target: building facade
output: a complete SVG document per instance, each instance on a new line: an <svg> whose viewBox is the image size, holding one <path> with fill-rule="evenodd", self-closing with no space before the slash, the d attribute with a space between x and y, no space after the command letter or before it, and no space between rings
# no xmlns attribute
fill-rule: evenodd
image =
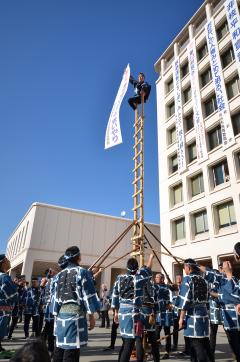
<svg viewBox="0 0 240 362"><path fill-rule="evenodd" d="M160 74L156 84L157 96L160 208L161 234L161 240L174 254L182 258L192 257L204 264L210 264L216 269L220 261L230 259L234 264L233 245L240 240L240 89L240 32L239 1L205 1L155 64L155 70ZM162 256L162 262L171 276L182 272L177 264L166 256ZM234 263L235 273L240 271Z"/></svg>
<svg viewBox="0 0 240 362"><path fill-rule="evenodd" d="M58 270L57 261L67 248L73 245L79 246L81 252L82 262L82 266L88 267L94 263L97 259L123 232L132 222L132 220L56 206L38 203L33 203L10 237L7 244L6 254L11 262L11 269L10 274L12 277L22 274L26 275L26 280L30 281L32 276L38 277L43 276L46 269L50 267ZM110 267L106 268L98 280L98 284L105 282L109 287L114 282L116 275L126 270L125 267L129 255L118 261ZM133 249L131 240L132 232L130 231L122 240L101 266L104 267ZM153 224L146 224L158 239L160 238L160 230L159 225ZM160 251L160 244L149 234L148 238L154 246L154 248ZM159 270L159 266L155 260L154 269L155 271ZM147 250L146 257L150 253Z"/></svg>

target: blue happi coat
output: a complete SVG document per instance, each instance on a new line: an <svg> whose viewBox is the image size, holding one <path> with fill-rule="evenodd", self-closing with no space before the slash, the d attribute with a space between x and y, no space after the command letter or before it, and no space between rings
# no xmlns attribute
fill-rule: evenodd
<svg viewBox="0 0 240 362"><path fill-rule="evenodd" d="M24 314L30 314L34 316L38 316L40 312L40 309L42 305L41 298L41 291L39 287L38 288L34 287L31 287L24 291L23 296Z"/></svg>
<svg viewBox="0 0 240 362"><path fill-rule="evenodd" d="M149 278L152 273L150 268L143 266L135 275L131 274L127 274L119 275L116 280L113 288L112 299L112 308L118 310L120 331L122 338L136 338L136 325L137 321L144 321L143 315L141 315L141 310L143 302L143 289Z"/></svg>
<svg viewBox="0 0 240 362"><path fill-rule="evenodd" d="M181 285L178 297L176 303L177 307L181 309L186 311L185 326L184 332L184 336L192 338L205 338L209 336L209 319L207 307L208 297L208 284L200 274L196 272L192 273L184 277Z"/></svg>
<svg viewBox="0 0 240 362"><path fill-rule="evenodd" d="M172 298L172 315L173 321L174 321L179 319L180 310L177 306L176 304L179 291L174 291L172 295L173 295Z"/></svg>
<svg viewBox="0 0 240 362"><path fill-rule="evenodd" d="M222 318L221 305L219 300L218 299L211 296L209 298L209 309L210 323L213 324L221 325L222 323ZM210 291L212 291L218 293L219 287L219 283L217 282L213 283L210 283L209 288L210 286Z"/></svg>
<svg viewBox="0 0 240 362"><path fill-rule="evenodd" d="M172 293L168 285L164 283L158 284L154 283L155 295L155 301L157 305L157 314L156 321L158 325L163 326L168 326L168 327L173 325L173 315L171 307L172 297Z"/></svg>
<svg viewBox="0 0 240 362"><path fill-rule="evenodd" d="M11 313L14 307L18 302L18 297L17 288L16 284L12 281L11 277L6 273L4 273L0 272L0 342L7 334L8 336L8 329Z"/></svg>
<svg viewBox="0 0 240 362"><path fill-rule="evenodd" d="M56 276L55 276L50 279L49 279L47 284L46 286L47 288L45 292L45 299L44 316L46 321L54 320L53 310L54 308L54 299L56 284L56 280L57 280Z"/></svg>
<svg viewBox="0 0 240 362"><path fill-rule="evenodd" d="M219 299L221 307L222 318L224 329L229 330L240 330L240 315L237 314L235 307L235 305L239 303L238 297L232 291L230 287L231 283L224 274L215 271L207 267L205 274L205 279L210 283L218 282L219 286L219 290L218 291L219 295ZM232 283L238 283L237 279L233 277L232 279Z"/></svg>
<svg viewBox="0 0 240 362"><path fill-rule="evenodd" d="M154 284L151 279L151 275L149 275L149 278L143 288L143 301L142 306L140 311L142 319L143 325L145 331L153 332L156 330L156 326L155 319L157 311L157 305L155 302L154 294L155 292L154 288Z"/></svg>
<svg viewBox="0 0 240 362"><path fill-rule="evenodd" d="M100 309L100 304L95 289L91 273L87 270L73 263L69 262L68 266L63 270L57 274L54 283L54 287L53 314L57 316L56 321L55 329L56 343L57 347L64 349L77 349L87 344L88 338L87 314L92 314Z"/></svg>

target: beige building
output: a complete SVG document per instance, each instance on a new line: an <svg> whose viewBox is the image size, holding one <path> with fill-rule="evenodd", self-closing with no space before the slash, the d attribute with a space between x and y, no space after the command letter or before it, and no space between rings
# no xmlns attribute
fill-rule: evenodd
<svg viewBox="0 0 240 362"><path fill-rule="evenodd" d="M38 203L33 203L13 232L8 241L6 253L11 262L11 276L26 274L26 280L30 280L31 276L42 276L47 268L52 267L57 268L57 261L64 252L67 247L74 245L78 245L81 251L82 259L82 265L87 267L93 264L96 260L117 237L130 225L132 221L127 219L72 209L56 206ZM121 256L127 253L132 247L130 238L132 237L131 230L123 239L113 252L101 266L106 266ZM128 257L117 262L111 267L107 268L102 274L101 281L106 282L108 286L112 285L116 275L122 272L125 268L126 262ZM160 229L159 225L151 224L146 224L159 239ZM149 234L148 238L157 250L161 250L158 242ZM154 270L160 270L155 260Z"/></svg>
<svg viewBox="0 0 240 362"><path fill-rule="evenodd" d="M239 77L240 69L235 57L233 40L227 19L227 11L225 7L225 1L205 1L157 61L154 68L160 75L156 83L157 95L159 170L160 210L161 234L161 240L170 249L172 253L183 258L192 257L206 264L212 264L216 269L219 261L229 259L233 260L233 245L240 240L240 88ZM223 80L223 90L226 94L230 115L230 125L225 126L233 129L233 140L227 147L223 147L223 136L220 121L220 115L216 100L215 70L213 75L207 41L207 31L205 26L212 19L216 34L216 52L220 59L219 73ZM171 276L181 271L176 264L167 257L163 256L162 261ZM192 70L189 66L189 48L191 42L196 61L194 77L191 78ZM196 123L198 114L202 115L202 123ZM174 73L177 63L180 67L179 73ZM205 156L200 159L199 154L203 148ZM197 138L202 148L198 149ZM179 165L179 159L181 163L181 171Z"/></svg>

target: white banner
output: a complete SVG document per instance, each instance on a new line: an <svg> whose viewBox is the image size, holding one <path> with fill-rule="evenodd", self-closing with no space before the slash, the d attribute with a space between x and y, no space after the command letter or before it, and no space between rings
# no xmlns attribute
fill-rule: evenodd
<svg viewBox="0 0 240 362"><path fill-rule="evenodd" d="M239 75L240 78L240 18L238 6L236 0L226 0L225 5L226 12L228 23L229 30L232 38L233 47L237 66Z"/></svg>
<svg viewBox="0 0 240 362"><path fill-rule="evenodd" d="M213 18L208 21L205 28L207 41L211 67L212 75L215 88L216 98L220 120L222 133L223 145L224 150L229 147L235 143L235 139L232 126L230 113L228 101L225 86L221 64L220 58L217 41L216 33Z"/></svg>
<svg viewBox="0 0 240 362"><path fill-rule="evenodd" d="M121 104L124 97L128 88L129 81L130 75L130 68L129 64L128 64L124 72L123 76L117 95L110 115L107 126L105 137L105 149L115 146L121 143L122 143L122 138L120 124L119 113Z"/></svg>
<svg viewBox="0 0 240 362"><path fill-rule="evenodd" d="M206 143L205 131L205 127L202 112L200 93L199 81L198 70L197 58L195 40L193 39L189 44L187 48L188 55L189 69L191 86L193 109L194 126L196 135L196 140L197 156L198 162L202 162L208 159L208 155Z"/></svg>
<svg viewBox="0 0 240 362"><path fill-rule="evenodd" d="M180 71L180 65L179 58L177 58L173 63L173 73L174 89L175 111L176 127L176 131L178 146L178 172L181 173L186 169L186 165L185 144L185 140L183 124L182 100L181 88Z"/></svg>

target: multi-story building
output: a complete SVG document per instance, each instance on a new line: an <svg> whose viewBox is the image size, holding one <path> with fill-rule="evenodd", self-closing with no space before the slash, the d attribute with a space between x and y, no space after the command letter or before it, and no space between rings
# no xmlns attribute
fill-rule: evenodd
<svg viewBox="0 0 240 362"><path fill-rule="evenodd" d="M219 261L230 259L234 264L233 249L234 244L240 241L240 86L239 78L240 68L240 41L239 2L214 0L204 2L203 4L156 62L155 69L160 75L156 83L157 93L158 139L159 157L160 219L161 226L161 240L170 250L174 254L182 258L192 257L204 264L209 264L217 268ZM171 276L182 271L174 261L163 255L162 262ZM234 263L235 271L239 272L239 266ZM227 109L221 114L223 105ZM220 91L224 99L220 99Z"/></svg>
<svg viewBox="0 0 240 362"><path fill-rule="evenodd" d="M33 203L10 236L7 245L6 254L11 262L11 269L10 274L13 278L15 275L26 274L26 281L30 281L31 276L39 277L43 276L46 269L50 268L58 269L57 262L59 258L69 246L76 245L80 248L83 266L88 267L93 264L106 250L128 227L133 221L128 219L57 206L39 203ZM132 230L130 230L100 266L106 267L98 281L100 284L100 279L109 286L113 283L117 275L127 270L125 268L128 257L126 253L132 249ZM147 224L152 233L159 239L160 230L159 225L153 224ZM160 250L160 245L150 233L147 237L155 249ZM161 270L156 259L153 266L155 271ZM146 254L150 254L148 250Z"/></svg>

